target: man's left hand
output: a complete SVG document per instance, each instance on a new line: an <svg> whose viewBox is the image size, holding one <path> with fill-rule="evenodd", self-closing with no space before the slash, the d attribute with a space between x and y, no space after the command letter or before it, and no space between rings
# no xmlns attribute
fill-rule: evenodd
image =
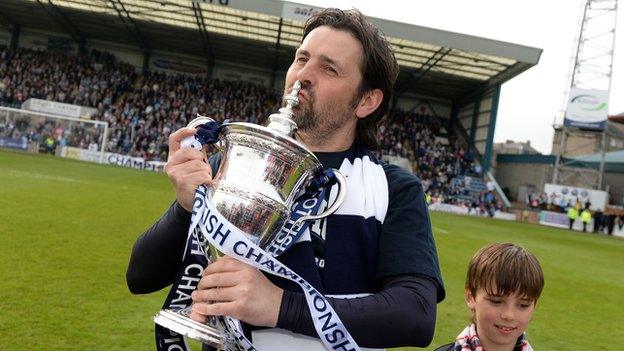
<svg viewBox="0 0 624 351"><path fill-rule="evenodd" d="M205 322L208 316L217 316L228 315L255 326L276 327L282 298L283 290L270 282L258 269L225 255L207 266L196 290L192 294L193 305L190 317L199 322Z"/></svg>

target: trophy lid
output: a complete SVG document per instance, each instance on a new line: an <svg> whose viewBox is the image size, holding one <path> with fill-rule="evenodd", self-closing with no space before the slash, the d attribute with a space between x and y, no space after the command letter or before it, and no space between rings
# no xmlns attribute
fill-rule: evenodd
<svg viewBox="0 0 624 351"><path fill-rule="evenodd" d="M278 143L299 155L304 155L315 164L320 165L320 163L315 155L304 145L293 137L297 129L297 125L292 118L294 114L293 108L299 104L298 93L302 87L301 82L297 80L293 85L291 92L285 96L286 106L279 109L277 113L269 115L269 124L265 127L251 123L241 122L228 123L223 125L224 129L224 135L235 133L251 134L263 137Z"/></svg>
<svg viewBox="0 0 624 351"><path fill-rule="evenodd" d="M269 117L270 122L267 127L269 129L285 135L292 138L297 129L297 125L292 118L294 114L292 109L299 104L298 93L301 88L301 83L297 80L294 84L290 94L287 95L283 98L286 102L286 106L279 109L277 113L271 114Z"/></svg>

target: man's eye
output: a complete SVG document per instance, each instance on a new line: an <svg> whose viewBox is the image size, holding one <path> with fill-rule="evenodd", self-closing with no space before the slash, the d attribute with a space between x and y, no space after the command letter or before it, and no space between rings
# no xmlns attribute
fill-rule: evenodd
<svg viewBox="0 0 624 351"><path fill-rule="evenodd" d="M326 66L325 69L326 71L334 74L338 72L334 69L334 68L330 66Z"/></svg>
<svg viewBox="0 0 624 351"><path fill-rule="evenodd" d="M307 62L307 58L305 57L298 57L296 60L296 62L304 63Z"/></svg>

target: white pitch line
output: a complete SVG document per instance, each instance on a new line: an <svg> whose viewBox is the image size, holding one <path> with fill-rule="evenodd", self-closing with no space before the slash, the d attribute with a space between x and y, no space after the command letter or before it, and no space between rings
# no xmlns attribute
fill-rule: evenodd
<svg viewBox="0 0 624 351"><path fill-rule="evenodd" d="M434 230L439 231L445 234L449 234L449 231L447 231L438 227L434 226L432 226Z"/></svg>
<svg viewBox="0 0 624 351"><path fill-rule="evenodd" d="M55 176L47 175L42 173L25 171L15 170L9 170L9 175L15 177L22 178L26 178L39 179L57 181L70 182L85 183L85 181L73 178L61 176Z"/></svg>

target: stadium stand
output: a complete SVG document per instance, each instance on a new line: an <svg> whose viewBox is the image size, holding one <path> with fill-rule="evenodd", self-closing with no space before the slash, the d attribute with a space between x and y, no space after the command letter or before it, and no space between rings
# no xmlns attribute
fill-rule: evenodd
<svg viewBox="0 0 624 351"><path fill-rule="evenodd" d="M166 155L166 135L185 124L198 111L220 119L229 118L261 123L279 100L274 90L279 88L298 44L304 22L315 7L295 3L269 0L180 2L163 2L154 0L106 2L87 0L44 2L39 1L7 0L3 3L3 18L9 19L0 29L0 42L16 52L2 51L2 77L6 84L0 97L0 105L17 107L36 98L53 100L52 106L64 102L83 105L80 109L98 109L91 124L108 131L109 140L101 143L87 127L59 121L47 121L33 130L19 132L35 135L50 152L57 145L65 144L60 153L77 158L141 168L151 162L153 170L162 169ZM472 172L493 180L492 149L501 85L539 62L541 49L376 18L376 24L389 40L401 68L391 105L394 110L384 131L384 145L378 156L421 175L424 183L431 182L429 198L446 202L465 191L451 185L452 178ZM61 131L63 136L80 128L85 129L79 140L50 137L50 130ZM5 136L4 142L24 150L24 142ZM0 133L14 132L18 126L0 126ZM498 185L494 188L506 205L511 205ZM395 127L394 120L408 120L411 125ZM426 140L415 145L414 138ZM36 49L51 51L44 55ZM458 210L449 205L444 210ZM186 76L174 72L199 75Z"/></svg>
<svg viewBox="0 0 624 351"><path fill-rule="evenodd" d="M2 85L0 89L0 105L18 107L30 97L97 108L93 119L109 122L109 135L106 151L157 161L166 161L168 134L186 125L199 112L220 121L228 119L262 124L267 116L277 108L279 93L261 85L240 81L228 81L181 74L167 74L157 71L137 73L132 65L117 60L114 54L93 50L81 56L70 54L21 48L12 51L5 47L0 47ZM379 132L380 144L379 157L396 156L408 159L412 169L422 180L424 189L434 202L457 204L482 209L484 214L495 202L486 190L479 167L471 151L459 146L455 137L448 134L443 126L448 124L447 120L426 114L393 110ZM4 133L14 135L21 134L40 144L40 151L52 153L56 145L66 145L97 150L97 142L88 129L70 133L62 122L48 122L35 128L16 126Z"/></svg>

